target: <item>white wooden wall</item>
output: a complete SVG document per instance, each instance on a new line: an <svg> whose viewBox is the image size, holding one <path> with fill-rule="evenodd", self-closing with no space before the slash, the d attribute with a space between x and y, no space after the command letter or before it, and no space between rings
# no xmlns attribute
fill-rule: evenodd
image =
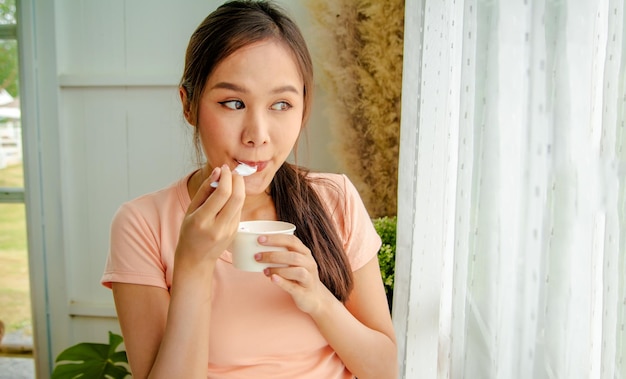
<svg viewBox="0 0 626 379"><path fill-rule="evenodd" d="M26 194L29 235L30 264L37 370L40 378L48 377L56 355L70 345L85 341L106 341L108 330L119 332L111 292L99 284L108 248L109 224L114 213L122 202L171 183L194 168L194 155L189 127L183 122L177 88L182 70L186 45L192 32L205 16L223 1L216 0L188 0L182 3L159 0L74 1L70 0L18 0L22 75L22 94L25 155ZM328 150L328 126L323 113L317 112L310 122L308 138L303 139L297 161L318 170L337 171L337 166ZM308 26L306 11L302 3L283 1L284 5L294 16L306 33ZM316 109L323 108L323 92L316 99Z"/></svg>

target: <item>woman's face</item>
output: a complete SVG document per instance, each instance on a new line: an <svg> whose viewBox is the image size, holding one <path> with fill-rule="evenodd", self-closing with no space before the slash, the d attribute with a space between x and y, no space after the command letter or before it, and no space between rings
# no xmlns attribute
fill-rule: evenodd
<svg viewBox="0 0 626 379"><path fill-rule="evenodd" d="M246 193L250 195L261 193L267 189L276 172L287 158L298 138L301 129L304 103L303 82L294 58L289 50L281 44L271 39L252 44L240 49L222 61L208 78L199 104L197 126L209 169L226 164L233 170L240 162L257 168L257 172L250 176L245 177Z"/></svg>

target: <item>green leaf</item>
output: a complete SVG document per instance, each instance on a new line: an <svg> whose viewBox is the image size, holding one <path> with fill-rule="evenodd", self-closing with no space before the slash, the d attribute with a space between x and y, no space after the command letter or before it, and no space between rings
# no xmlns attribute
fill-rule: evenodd
<svg viewBox="0 0 626 379"><path fill-rule="evenodd" d="M114 363L126 363L128 362L127 355L125 351L118 351L120 352L115 352L110 354L108 359Z"/></svg>
<svg viewBox="0 0 626 379"><path fill-rule="evenodd" d="M397 216L393 217L382 217L374 219L373 222L374 226L382 241L382 245L378 253L378 258L381 274L387 295L391 296L393 292L394 282L396 243Z"/></svg>
<svg viewBox="0 0 626 379"><path fill-rule="evenodd" d="M108 356L111 357L115 355L118 348L123 342L123 338L119 335L113 333L109 331L109 347ZM125 358L127 353L123 352L123 354ZM123 362L127 362L126 358Z"/></svg>
<svg viewBox="0 0 626 379"><path fill-rule="evenodd" d="M57 357L56 362L69 361L74 361L97 360L101 359L106 360L108 356L109 349L109 345L105 344L89 343L79 343L61 352Z"/></svg>
<svg viewBox="0 0 626 379"><path fill-rule="evenodd" d="M122 337L113 333L109 332L109 344L91 343L80 343L70 347L59 354L56 359L56 366L52 374L51 379L73 379L77 378L92 379L125 379L130 373L126 367L127 361L126 351L116 351L123 341Z"/></svg>

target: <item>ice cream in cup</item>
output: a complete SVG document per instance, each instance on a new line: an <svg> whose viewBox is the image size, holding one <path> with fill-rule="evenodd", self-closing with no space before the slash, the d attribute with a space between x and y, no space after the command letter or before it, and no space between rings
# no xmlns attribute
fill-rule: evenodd
<svg viewBox="0 0 626 379"><path fill-rule="evenodd" d="M248 221L240 222L238 231L229 249L232 254L233 260L233 265L237 268L244 271L261 272L268 267L279 267L284 266L279 264L258 263L253 256L260 252L277 251L286 250L285 248L272 246L262 245L258 244L258 237L262 235L283 234L293 234L296 228L293 224L281 221L259 220L255 221Z"/></svg>

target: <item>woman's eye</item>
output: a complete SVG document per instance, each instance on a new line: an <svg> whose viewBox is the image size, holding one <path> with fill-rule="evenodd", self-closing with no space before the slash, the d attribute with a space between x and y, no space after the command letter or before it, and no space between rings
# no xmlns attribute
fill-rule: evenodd
<svg viewBox="0 0 626 379"><path fill-rule="evenodd" d="M271 109L273 110L277 110L281 111L290 109L291 107L292 106L288 103L284 101L280 101L282 102L278 102L272 105Z"/></svg>
<svg viewBox="0 0 626 379"><path fill-rule="evenodd" d="M244 109L245 107L244 103L242 101L238 100L230 100L228 101L218 102L222 105L230 109L235 110Z"/></svg>

